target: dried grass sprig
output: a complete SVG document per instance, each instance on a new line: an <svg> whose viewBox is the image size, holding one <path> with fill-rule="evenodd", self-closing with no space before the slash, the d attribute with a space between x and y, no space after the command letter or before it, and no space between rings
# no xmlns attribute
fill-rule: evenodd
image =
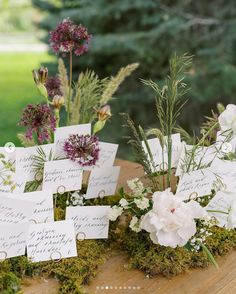
<svg viewBox="0 0 236 294"><path fill-rule="evenodd" d="M100 101L100 105L104 105L108 103L108 102L112 97L126 77L130 76L132 72L138 68L139 64L140 63L132 63L134 64L130 64L125 67L121 68L115 77L111 77L109 82L103 93Z"/></svg>

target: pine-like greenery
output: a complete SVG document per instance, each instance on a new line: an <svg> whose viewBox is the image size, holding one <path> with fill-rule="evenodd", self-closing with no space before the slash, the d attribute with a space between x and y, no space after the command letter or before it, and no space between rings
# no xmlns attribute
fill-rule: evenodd
<svg viewBox="0 0 236 294"><path fill-rule="evenodd" d="M73 20L86 26L93 36L89 52L81 58L77 58L77 70L81 72L88 68L93 69L101 77L105 77L115 73L120 67L133 62L140 62L140 67L119 92L120 99L112 103L115 109L113 113L125 112L128 110L132 118L144 122L143 127L151 126L155 120L154 114L149 111L153 106L152 91L141 84L139 78L156 80L161 81L166 75L168 68L168 58L176 52L179 56L185 52L195 56L195 62L191 67L189 79L191 84L190 99L188 109L182 119L185 127L192 128L193 124L198 126L202 121L203 115L209 115L208 109L213 109L218 100L225 104L233 100L236 92L236 57L235 53L236 35L235 31L236 17L236 11L235 0L223 1L224 0L207 1L201 0L197 1L171 0L162 1L158 0L116 0L112 1L106 0L32 0L35 6L48 14L39 26L48 31L53 29L62 18L69 17ZM108 134L116 134L122 121L117 118L107 130ZM121 135L125 131L120 130L115 139L122 142Z"/></svg>

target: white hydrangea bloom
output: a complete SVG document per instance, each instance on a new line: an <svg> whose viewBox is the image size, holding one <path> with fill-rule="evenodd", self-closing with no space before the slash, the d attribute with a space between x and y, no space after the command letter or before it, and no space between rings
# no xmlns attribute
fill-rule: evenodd
<svg viewBox="0 0 236 294"><path fill-rule="evenodd" d="M135 216L133 216L130 222L129 226L131 229L132 230L135 232L139 232L141 231L139 219Z"/></svg>
<svg viewBox="0 0 236 294"><path fill-rule="evenodd" d="M148 208L149 206L149 199L145 197L140 197L142 198L138 198L134 199L134 203L136 204L139 209L144 210Z"/></svg>
<svg viewBox="0 0 236 294"><path fill-rule="evenodd" d="M116 205L114 206L113 207L109 209L108 215L108 219L112 221L115 221L122 213L123 212L123 208Z"/></svg>

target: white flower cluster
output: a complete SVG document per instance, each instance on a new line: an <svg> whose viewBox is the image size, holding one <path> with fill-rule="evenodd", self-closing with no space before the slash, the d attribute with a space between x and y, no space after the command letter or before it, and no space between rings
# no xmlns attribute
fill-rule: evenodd
<svg viewBox="0 0 236 294"><path fill-rule="evenodd" d="M142 182L138 179L140 178L135 178L131 180L128 180L127 182L128 186L132 192L134 196L139 196L143 194L145 189Z"/></svg>
<svg viewBox="0 0 236 294"><path fill-rule="evenodd" d="M84 199L83 195L79 194L79 192L74 192L71 196L70 198L72 205L77 206L83 206L84 204Z"/></svg>
<svg viewBox="0 0 236 294"><path fill-rule="evenodd" d="M134 231L135 232L140 232L141 230L140 223L139 219L135 216L133 216L131 220L129 225L130 229Z"/></svg>
<svg viewBox="0 0 236 294"><path fill-rule="evenodd" d="M116 221L117 218L122 214L123 210L123 208L116 205L111 208L110 209L108 215L108 219L112 221Z"/></svg>

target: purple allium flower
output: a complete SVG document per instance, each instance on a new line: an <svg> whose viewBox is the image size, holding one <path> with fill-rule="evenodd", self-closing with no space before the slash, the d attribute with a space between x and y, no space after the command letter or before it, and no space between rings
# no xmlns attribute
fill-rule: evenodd
<svg viewBox="0 0 236 294"><path fill-rule="evenodd" d="M19 123L19 125L27 127L26 136L29 140L33 138L33 134L35 131L39 143L42 143L49 140L51 137L51 132L55 131L56 124L56 120L54 116L53 112L50 107L45 104L39 104L35 105L29 104L23 111L21 119Z"/></svg>
<svg viewBox="0 0 236 294"><path fill-rule="evenodd" d="M74 134L69 136L69 138L65 141L64 146L64 151L67 157L73 161L83 166L90 166L95 165L95 164L99 157L99 141L97 136L91 135L82 135Z"/></svg>
<svg viewBox="0 0 236 294"><path fill-rule="evenodd" d="M49 38L50 45L55 53L57 54L62 53L62 55L65 55L71 51L72 53L73 51L76 56L84 55L83 54L88 51L88 45L91 38L91 35L89 35L87 29L81 25L77 25L72 21L68 18L66 19L65 19L60 23L58 25L54 30L50 32L50 40Z"/></svg>
<svg viewBox="0 0 236 294"><path fill-rule="evenodd" d="M48 94L49 97L52 98L56 95L62 96L63 94L60 88L61 84L60 79L57 77L51 77L47 78L45 86L47 90Z"/></svg>

